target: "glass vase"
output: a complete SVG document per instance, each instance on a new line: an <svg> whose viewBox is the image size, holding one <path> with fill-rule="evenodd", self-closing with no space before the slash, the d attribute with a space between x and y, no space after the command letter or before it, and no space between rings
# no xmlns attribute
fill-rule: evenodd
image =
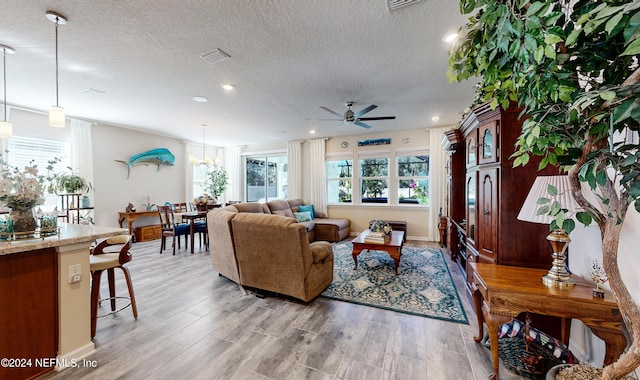
<svg viewBox="0 0 640 380"><path fill-rule="evenodd" d="M24 238L33 237L37 226L35 215L33 208L15 208L11 210L11 218L13 221L13 230L17 239Z"/></svg>

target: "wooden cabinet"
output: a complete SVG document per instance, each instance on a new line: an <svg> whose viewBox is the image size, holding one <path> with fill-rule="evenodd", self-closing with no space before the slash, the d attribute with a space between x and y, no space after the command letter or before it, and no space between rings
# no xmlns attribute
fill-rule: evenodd
<svg viewBox="0 0 640 380"><path fill-rule="evenodd" d="M497 134L499 130L498 127L498 121L494 120L478 127L478 139L479 143L478 150L478 164L485 164L500 161L498 145L499 141Z"/></svg>
<svg viewBox="0 0 640 380"><path fill-rule="evenodd" d="M26 253L20 253L0 255L0 320L2 324L0 331L0 357L12 360L5 365L0 366L0 379L20 379L33 378L52 369L56 362L41 360L55 358L58 354L58 275L57 256L55 248L45 248Z"/></svg>
<svg viewBox="0 0 640 380"><path fill-rule="evenodd" d="M162 229L160 225L149 225L147 226L141 226L135 228L135 238L137 242L143 242L162 238Z"/></svg>
<svg viewBox="0 0 640 380"><path fill-rule="evenodd" d="M517 216L537 175L554 175L558 172L553 168L537 171L539 159L532 157L527 166L514 168L511 156L515 150L514 145L521 132L522 122L518 117L520 110L516 108L491 110L487 104L476 108L463 120L459 128L448 134L459 139L455 144L443 144L452 161L459 160L461 169L452 172L448 183L451 195L449 210L453 227L448 233L456 238L455 244L448 245L452 256L464 273L471 297L472 277L471 263L484 263L528 267L548 270L551 266L551 248L545 238L549 230L547 225L518 221ZM558 336L559 324L549 317L534 315L534 325L554 336ZM454 199L453 193L461 188L463 192ZM450 146L459 147L452 151Z"/></svg>
<svg viewBox="0 0 640 380"><path fill-rule="evenodd" d="M486 262L495 263L496 259L496 252L498 237L497 219L496 216L499 212L497 201L498 197L497 191L498 187L497 183L498 171L497 167L496 168L482 169L478 171L480 187L478 193L478 210L477 217L478 233L477 246L480 256L480 262Z"/></svg>
<svg viewBox="0 0 640 380"><path fill-rule="evenodd" d="M464 152L465 172L455 174L464 179L465 198L457 202L463 202L465 210L465 220L460 221L465 226L466 254L466 261L522 266L548 269L551 265L551 249L545 238L548 233L548 225L530 223L517 220L518 213L537 175L552 175L558 172L552 167L541 172L537 170L539 160L533 157L527 166L514 168L511 157L515 150L514 144L520 134L522 122L518 117L520 110L514 107L507 110L492 110L487 104L474 109L462 122L459 130L464 140L465 154ZM451 186L459 185L460 179L451 178Z"/></svg>
<svg viewBox="0 0 640 380"><path fill-rule="evenodd" d="M446 180L445 207L443 214L447 221L447 246L451 253L451 258L457 262L463 271L465 270L466 260L466 254L464 250L466 242L459 240L460 235L466 240L466 233L460 232L465 228L462 224L466 217L466 194L465 182L466 160L466 148L464 138L460 129L454 129L445 132L443 137L442 144L446 154L445 178Z"/></svg>

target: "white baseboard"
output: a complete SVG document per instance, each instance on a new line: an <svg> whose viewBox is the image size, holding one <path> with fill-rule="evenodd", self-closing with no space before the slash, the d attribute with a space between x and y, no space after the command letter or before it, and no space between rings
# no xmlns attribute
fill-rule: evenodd
<svg viewBox="0 0 640 380"><path fill-rule="evenodd" d="M58 355L56 364L55 371L60 371L67 368L73 367L77 367L86 366L82 364L85 359L96 352L95 346L93 342L90 342L85 345L74 350L64 355Z"/></svg>

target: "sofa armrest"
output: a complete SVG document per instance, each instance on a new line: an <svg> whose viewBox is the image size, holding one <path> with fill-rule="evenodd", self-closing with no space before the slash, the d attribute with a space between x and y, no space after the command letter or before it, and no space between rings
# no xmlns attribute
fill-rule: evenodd
<svg viewBox="0 0 640 380"><path fill-rule="evenodd" d="M318 241L310 244L310 247L314 263L318 263L322 262L330 256L332 255L332 248L331 244L325 241Z"/></svg>

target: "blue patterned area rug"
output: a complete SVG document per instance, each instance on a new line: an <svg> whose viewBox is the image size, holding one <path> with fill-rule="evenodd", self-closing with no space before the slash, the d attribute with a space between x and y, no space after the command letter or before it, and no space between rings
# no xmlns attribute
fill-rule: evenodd
<svg viewBox="0 0 640 380"><path fill-rule="evenodd" d="M332 244L335 258L334 269L334 280L321 295L327 298L370 306L416 315L464 324L468 324L468 320L444 258L440 249L409 247L403 247L399 268L399 275L395 275L393 270L394 262L386 252L364 250L358 257L358 270L353 270L352 245L349 241Z"/></svg>

